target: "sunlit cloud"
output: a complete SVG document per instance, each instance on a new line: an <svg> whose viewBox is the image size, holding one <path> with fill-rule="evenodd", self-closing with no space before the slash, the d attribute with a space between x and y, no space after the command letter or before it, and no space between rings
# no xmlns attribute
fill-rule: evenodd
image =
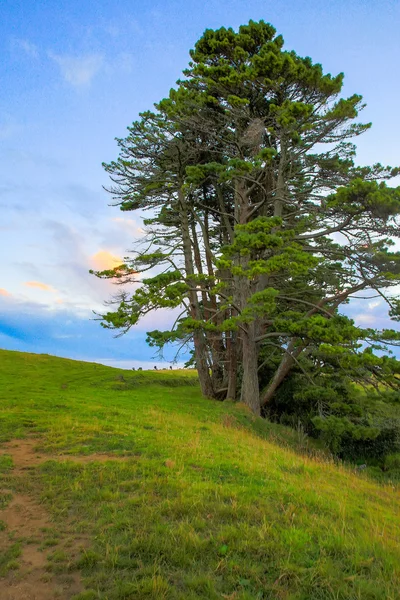
<svg viewBox="0 0 400 600"><path fill-rule="evenodd" d="M24 283L25 286L39 289L43 291L55 292L54 288L51 286L41 282L35 281L29 281Z"/></svg>
<svg viewBox="0 0 400 600"><path fill-rule="evenodd" d="M58 66L65 81L75 87L81 87L88 86L104 65L104 57L99 54L92 54L79 56L67 55L60 55L50 52L47 54Z"/></svg>
<svg viewBox="0 0 400 600"><path fill-rule="evenodd" d="M5 289L4 288L0 288L0 295L3 296L10 297L11 295L12 294Z"/></svg>
<svg viewBox="0 0 400 600"><path fill-rule="evenodd" d="M90 258L91 265L97 270L103 270L112 269L122 264L123 260L112 254L106 250L100 250Z"/></svg>

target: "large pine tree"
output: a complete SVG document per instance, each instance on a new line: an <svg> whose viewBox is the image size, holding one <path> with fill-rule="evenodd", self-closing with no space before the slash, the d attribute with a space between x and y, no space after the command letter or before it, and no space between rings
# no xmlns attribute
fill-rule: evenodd
<svg viewBox="0 0 400 600"><path fill-rule="evenodd" d="M400 278L400 254L392 249L393 240L400 237L398 218L400 210L400 189L388 187L386 181L398 174L398 169L376 165L372 167L356 167L354 138L368 130L370 125L356 122L364 105L360 96L340 97L344 76L324 74L322 66L283 49L283 40L268 23L251 21L236 32L231 29L207 30L196 44L185 77L153 111L145 113L130 128L127 138L119 140L120 158L106 167L114 184L110 190L122 210L150 210L146 241L134 256L116 269L95 274L129 282L132 273L151 271L133 294L123 291L117 308L103 315L103 326L127 330L145 313L163 307L182 307L182 313L171 332L150 331L149 342L161 349L168 342L193 343L194 358L204 396L239 398L257 414L273 403L277 393L296 372L302 379L302 394L312 400L322 419L328 419L337 393L348 397L350 381L373 387L381 380L387 388L399 389L398 362L381 355L389 346L398 344L399 336L394 330L363 330L343 314L342 306L355 296L377 294L387 302L393 319L399 315L399 304L393 291ZM294 390L291 401L300 401L301 392ZM342 392L337 391L335 382L340 381Z"/></svg>

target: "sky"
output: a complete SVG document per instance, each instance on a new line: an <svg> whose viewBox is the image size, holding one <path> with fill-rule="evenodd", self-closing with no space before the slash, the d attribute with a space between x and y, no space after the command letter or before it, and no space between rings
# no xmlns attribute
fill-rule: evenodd
<svg viewBox="0 0 400 600"><path fill-rule="evenodd" d="M104 302L116 291L110 282L98 280L87 271L115 266L128 252L141 230L140 218L133 213L121 213L104 189L109 180L101 165L118 157L116 137L125 137L127 126L142 112L167 95L189 61L189 51L206 28L233 27L259 18L272 23L285 40L285 47L321 63L327 73L345 72L344 94L361 93L367 104L361 120L374 123L372 129L358 140L358 163L400 165L398 101L400 94L400 0L274 0L185 0L118 0L0 0L0 348L41 353L97 362L125 368L163 366L145 342L147 330L168 326L174 316L164 311L148 317L125 336L116 339L95 320L93 311L104 311ZM387 325L386 309L381 302L354 302L348 311L360 325ZM165 355L172 360L174 352Z"/></svg>

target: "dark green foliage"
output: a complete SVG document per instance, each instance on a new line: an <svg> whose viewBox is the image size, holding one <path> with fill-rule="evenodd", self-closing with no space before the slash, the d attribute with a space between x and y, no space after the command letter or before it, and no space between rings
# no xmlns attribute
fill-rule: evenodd
<svg viewBox="0 0 400 600"><path fill-rule="evenodd" d="M296 428L300 426L309 436L321 439L326 446L339 457L354 462L362 461L371 464L375 464L384 470L386 457L400 451L400 413L391 399L398 398L397 391L379 397L371 390L358 390L350 380L346 380L324 373L311 384L299 369L294 369L278 389L265 411L265 416L274 421ZM261 377L269 378L268 370L265 366L261 371ZM377 405L378 397L382 400Z"/></svg>
<svg viewBox="0 0 400 600"><path fill-rule="evenodd" d="M340 453L344 458L355 461L362 459L368 462L374 459L378 459L379 465L384 466L386 463L386 458L392 454L400 451L400 416L396 419L388 419L384 420L374 419L373 426L368 428L376 430L377 434L369 437L359 438L358 439L351 435L343 435L341 442Z"/></svg>

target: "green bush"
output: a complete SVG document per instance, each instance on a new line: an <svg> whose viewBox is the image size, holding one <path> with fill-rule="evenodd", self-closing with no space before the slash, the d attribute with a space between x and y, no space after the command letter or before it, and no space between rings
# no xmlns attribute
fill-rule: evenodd
<svg viewBox="0 0 400 600"><path fill-rule="evenodd" d="M385 460L384 465L387 470L396 470L400 471L400 453L395 453L397 454L391 454L385 457Z"/></svg>
<svg viewBox="0 0 400 600"><path fill-rule="evenodd" d="M375 423L375 429L378 433L375 437L367 438L355 439L351 436L344 436L342 440L341 451L341 457L351 460L356 460L362 458L366 460L371 459L376 459L383 461L385 457L400 450L400 419L395 419L387 420Z"/></svg>
<svg viewBox="0 0 400 600"><path fill-rule="evenodd" d="M334 373L320 375L314 378L313 386L301 371L295 371L281 384L264 414L271 420L296 428L300 425L309 436L321 439L328 449L344 460L369 462L384 470L385 457L400 451L400 413L397 395L390 392L384 392L380 395L375 393L366 394L356 388L350 380L337 380ZM261 376L268 380L269 372L264 368Z"/></svg>

